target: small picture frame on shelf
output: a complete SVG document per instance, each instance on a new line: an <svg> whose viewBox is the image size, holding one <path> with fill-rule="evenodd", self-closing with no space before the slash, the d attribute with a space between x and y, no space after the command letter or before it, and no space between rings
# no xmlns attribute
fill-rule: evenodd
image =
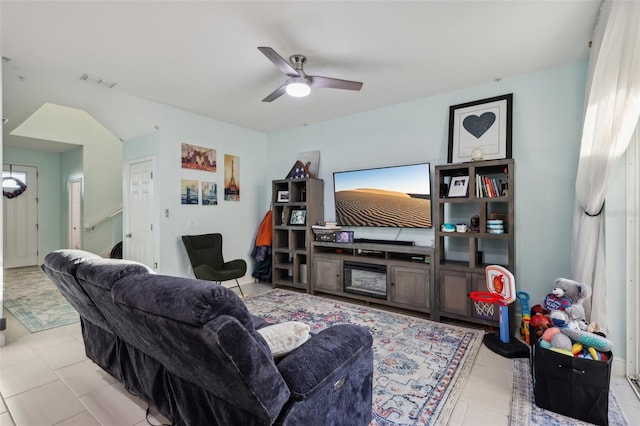
<svg viewBox="0 0 640 426"><path fill-rule="evenodd" d="M277 202L289 202L289 191L278 191L277 194Z"/></svg>
<svg viewBox="0 0 640 426"><path fill-rule="evenodd" d="M451 178L451 180L447 197L466 197L467 195L469 179L469 176L456 176Z"/></svg>
<svg viewBox="0 0 640 426"><path fill-rule="evenodd" d="M306 210L292 210L291 213L289 223L291 225L305 225L306 223Z"/></svg>
<svg viewBox="0 0 640 426"><path fill-rule="evenodd" d="M335 234L335 242L340 243L353 243L354 239L354 231L340 231Z"/></svg>

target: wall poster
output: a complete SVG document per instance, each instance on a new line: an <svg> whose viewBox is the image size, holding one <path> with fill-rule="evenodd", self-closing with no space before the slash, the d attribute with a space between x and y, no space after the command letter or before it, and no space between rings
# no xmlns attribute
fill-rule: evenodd
<svg viewBox="0 0 640 426"><path fill-rule="evenodd" d="M197 205L199 202L198 180L181 179L181 204L186 205Z"/></svg>
<svg viewBox="0 0 640 426"><path fill-rule="evenodd" d="M181 163L183 168L215 172L217 168L216 159L216 150L211 148L197 146L185 143L182 143L181 147Z"/></svg>
<svg viewBox="0 0 640 426"><path fill-rule="evenodd" d="M217 198L217 184L213 182L206 182L201 182L202 194L202 205L218 205Z"/></svg>
<svg viewBox="0 0 640 426"><path fill-rule="evenodd" d="M224 156L224 199L227 201L239 201L240 197L239 158L240 157L226 154Z"/></svg>

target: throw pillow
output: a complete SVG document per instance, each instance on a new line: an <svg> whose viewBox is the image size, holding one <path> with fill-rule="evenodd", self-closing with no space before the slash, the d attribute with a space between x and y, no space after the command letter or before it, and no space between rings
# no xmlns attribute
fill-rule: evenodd
<svg viewBox="0 0 640 426"><path fill-rule="evenodd" d="M295 321L291 321L268 326L257 330L266 341L271 351L274 358L281 357L287 354L303 344L310 338L310 329L309 325Z"/></svg>

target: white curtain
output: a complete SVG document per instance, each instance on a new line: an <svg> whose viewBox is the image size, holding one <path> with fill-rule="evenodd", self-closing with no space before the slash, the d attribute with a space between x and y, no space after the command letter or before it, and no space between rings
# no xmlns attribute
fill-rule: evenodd
<svg viewBox="0 0 640 426"><path fill-rule="evenodd" d="M573 232L572 267L574 279L590 285L593 290L591 301L585 303L588 318L605 326L608 322L605 302L607 285L605 272L604 233L605 192L611 169L625 152L640 117L640 1L612 1L606 0L602 6L599 19L594 32L587 82L585 112L579 162L576 181L576 193Z"/></svg>

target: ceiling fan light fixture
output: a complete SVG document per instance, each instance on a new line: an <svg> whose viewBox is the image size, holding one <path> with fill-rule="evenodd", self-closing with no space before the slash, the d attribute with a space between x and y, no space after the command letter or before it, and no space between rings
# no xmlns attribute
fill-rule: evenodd
<svg viewBox="0 0 640 426"><path fill-rule="evenodd" d="M286 60L270 47L257 47L280 71L290 78L261 101L263 102L271 102L285 94L295 97L304 97L309 95L311 91L311 85L315 88L330 88L359 91L364 83L321 76L312 76L308 75L303 71L303 67L306 60L306 56L297 54L290 57L290 61Z"/></svg>
<svg viewBox="0 0 640 426"><path fill-rule="evenodd" d="M287 81L286 92L289 95L293 97L304 97L309 95L311 91L310 85L306 79L302 77L293 77Z"/></svg>

